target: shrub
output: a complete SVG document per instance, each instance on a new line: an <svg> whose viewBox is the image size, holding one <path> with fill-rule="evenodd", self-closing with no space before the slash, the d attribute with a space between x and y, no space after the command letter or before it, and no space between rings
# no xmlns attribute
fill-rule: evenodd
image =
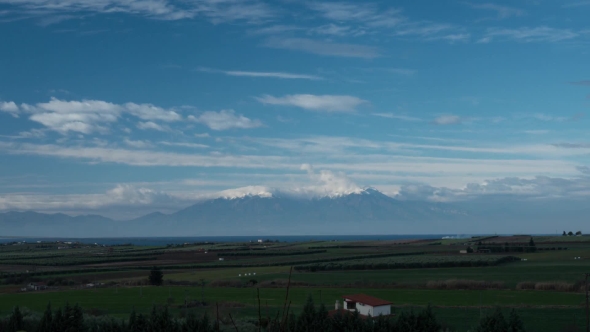
<svg viewBox="0 0 590 332"><path fill-rule="evenodd" d="M432 289L464 289L468 290L489 289L501 289L505 288L504 282L496 281L468 280L458 279L451 279L444 281L431 281L427 282L426 287Z"/></svg>
<svg viewBox="0 0 590 332"><path fill-rule="evenodd" d="M535 284L535 290L556 291L570 292L573 291L577 290L574 284L563 282L539 282Z"/></svg>
<svg viewBox="0 0 590 332"><path fill-rule="evenodd" d="M517 284L516 289L519 290L534 290L535 288L535 283L533 282L528 281L526 282L521 282Z"/></svg>
<svg viewBox="0 0 590 332"><path fill-rule="evenodd" d="M222 280L217 280L211 281L208 285L208 286L213 287L242 287L244 286L243 282L237 279L220 279Z"/></svg>

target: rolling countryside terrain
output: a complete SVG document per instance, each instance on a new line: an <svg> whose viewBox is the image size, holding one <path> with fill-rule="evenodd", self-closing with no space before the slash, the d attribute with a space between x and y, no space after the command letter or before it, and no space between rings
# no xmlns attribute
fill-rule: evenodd
<svg viewBox="0 0 590 332"><path fill-rule="evenodd" d="M558 331L583 327L585 323L584 273L590 271L590 237L580 236L492 236L457 239L424 239L418 240L277 242L270 238L259 242L237 243L186 243L155 247L127 245L106 246L73 242L12 243L0 246L0 267L2 282L0 289L0 315L8 315L15 305L40 314L49 302L55 307L78 303L87 315L126 318L132 309L146 313L154 306L167 306L174 315L181 316L190 311L216 316L219 309L222 317L232 314L244 330L255 328L259 307L265 316L272 316L283 308L287 295L292 312L300 312L308 296L332 309L336 300L347 294L363 293L391 301L394 315L432 305L436 316L453 331L468 331L484 316L499 306L504 310L516 309L530 331ZM149 285L148 276L155 265L163 272L163 286ZM30 284L43 285L43 290L25 289ZM234 328L228 323L225 328Z"/></svg>

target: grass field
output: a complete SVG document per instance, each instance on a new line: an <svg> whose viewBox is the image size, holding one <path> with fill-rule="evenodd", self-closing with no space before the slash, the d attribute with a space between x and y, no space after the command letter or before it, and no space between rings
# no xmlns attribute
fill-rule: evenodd
<svg viewBox="0 0 590 332"><path fill-rule="evenodd" d="M590 237L535 237L539 245L557 249L527 253L477 254L460 255L458 251L466 248L465 243L476 239L453 239L420 241L324 242L249 244L213 244L147 248L130 246L107 248L77 248L58 250L57 245L41 249L31 245L0 247L0 272L4 273L0 290L0 315L6 314L16 305L41 312L50 301L54 307L76 302L86 309L96 308L116 317L126 317L132 308L145 313L154 305L170 305L173 313L179 314L186 300L204 300L209 304L220 303L223 311L246 320L257 316L256 286L260 286L260 297L264 312L270 315L284 304L286 289L284 285L289 276L290 266L311 260L327 264L351 264L356 262L421 260L458 262L462 260L477 260L479 256L492 261L497 257L516 256L522 260L493 266L430 268L405 268L389 270L359 270L308 272L294 271L291 276L292 284L289 295L292 310L299 311L308 295L332 309L335 300L346 294L363 293L392 301L395 313L432 304L438 317L456 331L467 331L496 306L516 308L531 331L560 331L568 325L582 326L584 322L584 293L577 291L516 290L516 284L523 282L564 282L572 284L583 280L583 274L590 271ZM501 289L475 290L427 289L428 282L454 279L502 282ZM33 292L15 292L30 281L49 281L66 278L70 283L56 290ZM126 287L129 281L144 282L152 265L163 266L165 286ZM513 237L486 237L485 243L526 243L530 236ZM122 262L93 264L97 251L113 259L124 257ZM75 267L47 267L45 259L74 263ZM82 289L85 282L109 282L113 287ZM200 313L213 311L212 306L193 308ZM391 256L391 254L424 252L417 256ZM165 283L184 281L193 285L171 286ZM369 256L390 255L386 258L370 258L359 260L358 256ZM309 248L326 247L325 252L315 252ZM201 287L195 284L204 279L207 286ZM155 254L153 261L140 260ZM219 281L233 281L222 287L212 287L225 284ZM36 266L27 265L26 261L35 262ZM283 286L272 286L271 280ZM278 251L285 255L271 255ZM226 255L233 252L246 254ZM256 255L264 250L267 254ZM254 278L256 285L249 283Z"/></svg>
<svg viewBox="0 0 590 332"><path fill-rule="evenodd" d="M432 304L437 307L435 311L441 320L453 327L464 331L477 323L480 313L480 304L484 314L496 306L515 307L529 326L536 326L545 328L563 326L575 319L580 325L583 321L583 295L576 293L539 292L529 291L457 291L429 290L330 288L322 289L292 288L290 294L291 307L296 313L300 310L308 295L312 295L316 302L322 301L327 306L332 307L335 300L346 294L362 292L394 302L394 313L410 308ZM152 305L166 303L171 296L174 300L173 304L182 305L185 298L200 299L202 290L197 287L137 287L131 288L64 291L60 292L45 292L22 294L0 294L0 313L8 313L15 304L41 312L50 301L53 307L63 306L66 302L78 303L85 308L99 308L114 316L125 317L134 308L140 312L148 312ZM204 300L210 302L239 302L245 306L223 310L237 317L255 316L257 308L256 290L252 288L204 288ZM285 289L260 289L260 298L264 310L273 314L284 304ZM211 308L196 308L200 312L208 311L212 314Z"/></svg>

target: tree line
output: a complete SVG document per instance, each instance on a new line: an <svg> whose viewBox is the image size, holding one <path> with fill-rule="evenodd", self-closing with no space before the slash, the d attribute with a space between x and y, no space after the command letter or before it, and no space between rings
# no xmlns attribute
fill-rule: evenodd
<svg viewBox="0 0 590 332"><path fill-rule="evenodd" d="M183 318L174 317L169 311L168 307L160 307L154 306L149 314L137 313L133 310L127 319L116 319L112 318L92 319L84 315L80 305L66 306L53 311L49 304L40 319L25 319L19 307L15 307L10 316L0 320L0 331L13 332L22 331L37 332L215 332L225 330L241 332L230 313L230 324L222 323L219 318L213 319L206 314L200 317L190 312ZM435 316L431 305L420 311L403 311L397 316L382 316L374 318L362 316L356 312L339 311L331 314L322 303L318 308L309 296L301 312L297 315L287 310L284 315L277 314L275 319L261 317L247 328L250 331L279 332L313 332L317 331L330 332L442 332L450 330ZM514 308L506 318L499 307L494 313L481 319L478 325L473 327L472 331L481 332L525 332L525 326ZM241 324L243 332L247 332Z"/></svg>
<svg viewBox="0 0 590 332"><path fill-rule="evenodd" d="M500 244L492 243L494 244L478 242L477 246L477 250L480 251L485 250L494 253L522 252L525 253L537 252L537 248L532 236L527 244L517 243L511 243L505 242L504 244Z"/></svg>
<svg viewBox="0 0 590 332"><path fill-rule="evenodd" d="M581 236L582 234L582 232L581 231L577 231L575 234L571 231L570 231L566 233L566 231L563 231L562 237L563 236Z"/></svg>

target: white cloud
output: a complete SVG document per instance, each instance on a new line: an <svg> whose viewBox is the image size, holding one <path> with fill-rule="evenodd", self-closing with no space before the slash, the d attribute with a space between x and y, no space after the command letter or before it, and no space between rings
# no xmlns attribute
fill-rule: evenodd
<svg viewBox="0 0 590 332"><path fill-rule="evenodd" d="M245 71L228 71L206 68L202 67L197 69L198 70L203 72L220 73L224 74L228 76L247 77L277 78L282 79L294 79L317 80L323 80L323 78L319 76L303 74L298 74L283 72L267 72Z"/></svg>
<svg viewBox="0 0 590 332"><path fill-rule="evenodd" d="M364 23L369 26L386 28L390 28L398 25L406 21L405 17L401 16L401 11L396 9L386 9L378 8L375 4L369 3L364 3L360 4L341 2L310 2L309 7L313 10L319 12L324 18L335 21L351 21Z"/></svg>
<svg viewBox="0 0 590 332"><path fill-rule="evenodd" d="M484 180L478 183L468 183L461 188L434 187L426 184L421 184L403 185L399 191L397 197L401 199L416 200L449 201L463 200L480 197L488 195L504 195L517 196L529 198L565 198L586 197L590 197L590 178L582 176L570 178L559 178L544 176L534 176L529 178L519 177L506 177Z"/></svg>
<svg viewBox="0 0 590 332"><path fill-rule="evenodd" d="M157 120L161 121L170 122L178 121L182 120L182 116L175 111L171 110L166 110L160 107L155 106L151 104L143 104L127 103L123 105L127 112L143 120Z"/></svg>
<svg viewBox="0 0 590 332"><path fill-rule="evenodd" d="M550 133L550 130L524 130L523 132L530 135L542 135Z"/></svg>
<svg viewBox="0 0 590 332"><path fill-rule="evenodd" d="M65 134L71 131L85 134L89 134L93 132L100 131L104 132L107 131L104 127L97 125L97 123L115 121L97 114L71 113L72 114L54 113L41 113L30 116L30 120L40 123L52 130Z"/></svg>
<svg viewBox="0 0 590 332"><path fill-rule="evenodd" d="M271 38L263 45L272 48L295 50L315 54L327 56L350 57L373 59L381 56L381 55L377 47L363 45L342 43L337 43L326 41L320 41L303 38Z"/></svg>
<svg viewBox="0 0 590 332"><path fill-rule="evenodd" d="M297 95L288 95L281 97L276 97L267 95L257 98L257 100L264 104L288 106L294 106L309 110L331 112L354 112L359 105L367 103L368 102L357 97L344 95L321 95L299 94Z"/></svg>
<svg viewBox="0 0 590 332"><path fill-rule="evenodd" d="M151 121L146 121L148 122L140 122L137 124L137 128L144 130L153 130L160 131L165 132L163 131L168 131L171 129L166 126L161 125Z"/></svg>
<svg viewBox="0 0 590 332"><path fill-rule="evenodd" d="M22 113L31 114L29 119L39 123L52 130L65 134L72 132L87 134L98 132L104 133L109 131L108 125L118 121L121 116L125 114L131 115L143 120L156 120L169 122L182 120L182 116L173 110L168 110L149 104L137 104L133 103L117 104L99 100L83 100L79 101L73 100L68 101L55 98L51 98L49 102L33 104L22 104L18 110ZM14 109L15 103L9 102L10 109Z"/></svg>
<svg viewBox="0 0 590 332"><path fill-rule="evenodd" d="M574 8L586 6L590 6L590 1L576 1L578 2L573 2L562 5L563 8Z"/></svg>
<svg viewBox="0 0 590 332"><path fill-rule="evenodd" d="M18 117L19 109L17 105L13 102L1 102L0 100L0 111L6 112L10 114L14 117Z"/></svg>
<svg viewBox="0 0 590 332"><path fill-rule="evenodd" d="M342 36L353 35L360 35L364 34L364 31L359 29L353 32L351 27L347 26L343 26L330 23L331 24L324 25L311 29L311 32L320 35Z"/></svg>
<svg viewBox="0 0 590 332"><path fill-rule="evenodd" d="M573 39L577 38L580 34L569 29L558 29L545 26L531 28L529 27L524 27L515 29L505 28L489 28L484 36L479 42L488 42L494 39L499 38L506 40L511 40L523 42L556 42Z"/></svg>
<svg viewBox="0 0 590 332"><path fill-rule="evenodd" d="M189 202L185 197L171 194L160 191L128 184L118 184L113 188L102 193L88 194L52 194L26 193L4 194L0 195L0 210L33 210L43 212L56 212L71 211L89 213L89 212L96 213L96 210L101 209L101 214L105 208L112 210L118 207L126 209L136 209L144 207L152 210L156 209L173 210L186 206Z"/></svg>
<svg viewBox="0 0 590 332"><path fill-rule="evenodd" d="M197 0L193 2L196 6L196 11L209 18L212 22L216 24L229 22L242 21L249 23L258 24L272 19L277 16L276 12L264 2L255 0Z"/></svg>
<svg viewBox="0 0 590 332"><path fill-rule="evenodd" d="M131 140L127 138L125 138L124 141L124 143L128 146L135 148L139 148L143 149L146 148L153 147L153 144L151 142L143 140Z"/></svg>
<svg viewBox="0 0 590 332"><path fill-rule="evenodd" d="M20 132L16 138L40 138L45 137L46 133L44 132L47 130L43 129L38 129L34 128L28 131L26 131Z"/></svg>
<svg viewBox="0 0 590 332"><path fill-rule="evenodd" d="M304 28L290 25L272 25L265 27L259 28L249 31L249 33L253 34L266 35L270 35L281 34L281 33L297 31L304 30Z"/></svg>
<svg viewBox="0 0 590 332"><path fill-rule="evenodd" d="M570 120L571 118L559 116L556 117L556 116L539 113L532 115L533 118L538 120L550 122L549 121L563 122L564 121Z"/></svg>
<svg viewBox="0 0 590 332"><path fill-rule="evenodd" d="M489 178L505 176L528 176L532 174L552 176L567 176L577 172L575 163L555 158L567 156L580 156L590 154L590 148L569 149L546 145L499 146L493 147L434 145L374 141L343 137L319 137L293 140L273 138L242 138L233 142L239 150L243 146L254 154L247 154L200 153L196 151L182 153L165 150L143 150L116 148L26 144L8 143L0 142L0 151L10 154L31 155L70 159L100 163L113 163L138 166L166 166L223 167L243 169L259 169L288 170L299 169L302 162L314 163L318 168L336 171L393 174L419 174L430 177L453 176L469 174L478 178ZM447 151L446 158L421 157L427 150L436 151ZM497 155L501 158L494 158L489 155Z"/></svg>
<svg viewBox="0 0 590 332"><path fill-rule="evenodd" d="M194 143L180 142L175 142L161 141L163 142L159 142L159 144L167 146L174 146L190 148L196 148L200 149L204 148L208 148L210 146L203 144Z"/></svg>
<svg viewBox="0 0 590 332"><path fill-rule="evenodd" d="M364 2L360 3L344 2L310 2L308 5L311 9L317 12L325 18L339 24L346 22L347 26L338 25L331 23L322 27L319 31L328 34L342 36L346 35L351 36L356 36L364 34L380 33L391 34L401 37L416 37L425 40L446 40L450 42L467 41L470 36L461 29L450 24L441 23L426 21L414 21L403 15L402 10L394 8L380 6L377 4ZM318 33L318 28L310 30L313 33Z"/></svg>
<svg viewBox="0 0 590 332"><path fill-rule="evenodd" d="M424 38L428 38L430 40L436 40L438 37L443 36L454 30L453 26L449 24L436 23L426 22L413 22L411 23L405 24L395 31L395 35L400 36L416 36Z"/></svg>
<svg viewBox="0 0 590 332"><path fill-rule="evenodd" d="M106 195L115 202L120 202L124 204L135 205L146 205L154 203L157 200L168 200L172 198L168 195L151 189L145 188L136 188L133 186L125 184L121 184L108 191Z"/></svg>
<svg viewBox="0 0 590 332"><path fill-rule="evenodd" d="M372 115L385 118L396 119L406 121L414 122L418 122L423 121L422 119L415 117L405 115L390 113L372 113Z"/></svg>
<svg viewBox="0 0 590 332"><path fill-rule="evenodd" d="M189 117L190 120L204 124L213 130L225 130L235 128L247 129L260 127L263 125L261 121L250 119L242 115L236 114L234 110L222 110L218 112L208 111L203 113L197 117Z"/></svg>
<svg viewBox="0 0 590 332"><path fill-rule="evenodd" d="M314 169L312 165L308 164L302 164L300 169L307 172L313 184L312 185L299 188L293 188L292 190L296 193L314 196L319 196L321 197L326 196L331 197L361 192L363 189L356 184L342 172L335 173L329 170L320 170L319 175Z"/></svg>
<svg viewBox="0 0 590 332"><path fill-rule="evenodd" d="M441 115L433 120L433 124L434 123L438 125L448 125L457 124L461 123L462 119L458 116L454 115Z"/></svg>
<svg viewBox="0 0 590 332"><path fill-rule="evenodd" d="M192 17L195 15L191 11L172 6L167 0L64 0L58 1L52 0L0 0L0 3L11 4L29 14L50 14L58 12L71 12L69 13L84 12L113 13L124 13L140 15L161 19L174 20Z"/></svg>
<svg viewBox="0 0 590 332"><path fill-rule="evenodd" d="M193 135L196 137L199 138L206 138L210 137L209 133L197 133ZM194 115L192 118L194 119Z"/></svg>
<svg viewBox="0 0 590 332"><path fill-rule="evenodd" d="M223 198L232 199L241 198L249 196L272 197L273 195L272 189L262 186L248 186L232 189L223 190L215 195L215 196Z"/></svg>
<svg viewBox="0 0 590 332"><path fill-rule="evenodd" d="M521 16L525 15L525 11L520 9L506 6L499 5L492 3L468 3L469 6L476 9L488 10L496 12L498 19L504 19L512 17Z"/></svg>
<svg viewBox="0 0 590 332"><path fill-rule="evenodd" d="M124 13L132 15L137 15L160 20L176 20L189 19L198 16L204 16L214 23L241 21L251 23L259 23L275 16L274 12L267 4L254 0L231 1L221 0L197 0L189 2L174 2L166 0L42 0L0 0L0 4L12 4L14 10L33 17L43 17L42 22L50 23L91 13L111 14Z"/></svg>
<svg viewBox="0 0 590 332"><path fill-rule="evenodd" d="M573 85L586 86L590 86L590 80L580 80L582 81L568 82Z"/></svg>

